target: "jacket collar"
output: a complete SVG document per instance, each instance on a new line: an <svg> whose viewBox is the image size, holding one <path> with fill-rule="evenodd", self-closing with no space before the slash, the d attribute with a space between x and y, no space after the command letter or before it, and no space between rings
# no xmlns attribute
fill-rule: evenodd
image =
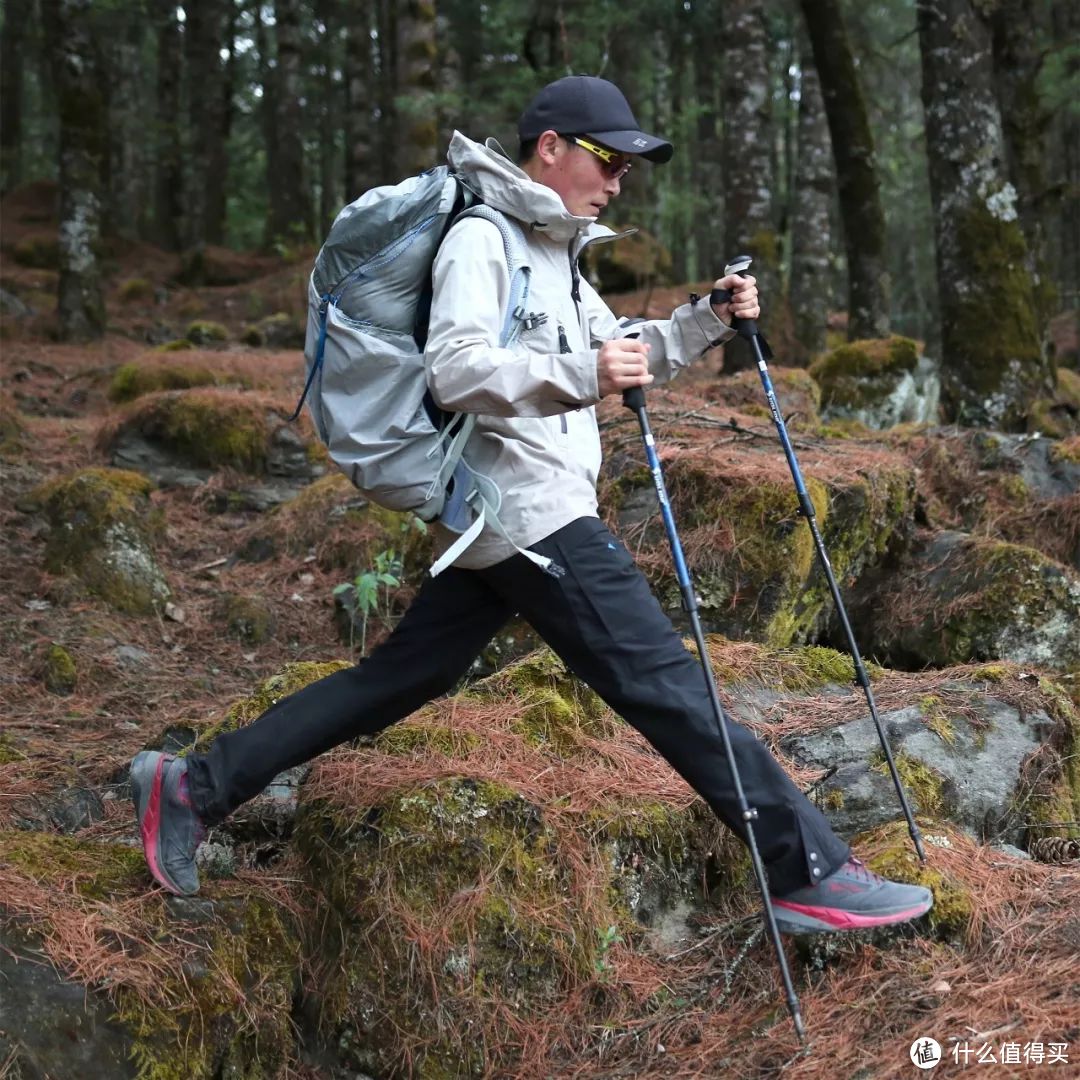
<svg viewBox="0 0 1080 1080"><path fill-rule="evenodd" d="M482 146L455 130L447 155L450 168L487 205L516 219L528 229L564 243L577 239L582 246L595 240L612 239L618 235L592 217L575 216L569 212L556 192L532 179L509 158L496 140L490 137Z"/></svg>

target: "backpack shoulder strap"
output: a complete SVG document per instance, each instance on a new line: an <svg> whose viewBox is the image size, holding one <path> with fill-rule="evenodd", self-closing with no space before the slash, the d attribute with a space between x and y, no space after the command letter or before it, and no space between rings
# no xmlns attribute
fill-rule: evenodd
<svg viewBox="0 0 1080 1080"><path fill-rule="evenodd" d="M510 282L510 293L500 338L500 346L505 347L512 345L520 333L525 316L531 271L523 230L520 224L503 213L487 205L479 204L466 209L456 220L476 216L493 224L501 234Z"/></svg>

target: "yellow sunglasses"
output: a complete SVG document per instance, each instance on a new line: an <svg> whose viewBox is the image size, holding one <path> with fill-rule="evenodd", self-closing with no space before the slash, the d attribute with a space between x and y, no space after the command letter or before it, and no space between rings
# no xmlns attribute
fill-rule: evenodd
<svg viewBox="0 0 1080 1080"><path fill-rule="evenodd" d="M633 163L621 154L576 136L563 136L567 141L588 151L601 160L604 174L610 179L618 180L624 177L631 169Z"/></svg>

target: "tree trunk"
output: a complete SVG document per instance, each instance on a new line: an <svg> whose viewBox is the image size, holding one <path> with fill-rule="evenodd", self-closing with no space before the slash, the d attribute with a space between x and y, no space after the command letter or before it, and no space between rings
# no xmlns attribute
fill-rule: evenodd
<svg viewBox="0 0 1080 1080"><path fill-rule="evenodd" d="M398 140L398 118L396 100L398 89L398 7L392 0L377 0L376 16L378 77L376 98L378 110L378 150L375 160L375 183L380 184L397 182L401 177L402 169L399 165Z"/></svg>
<svg viewBox="0 0 1080 1080"><path fill-rule="evenodd" d="M793 189L792 256L790 292L795 334L803 361L824 350L831 281L829 259L831 244L829 212L833 191L833 165L828 126L817 72L809 48L802 49L795 177Z"/></svg>
<svg viewBox="0 0 1080 1080"><path fill-rule="evenodd" d="M106 320L98 253L101 205L101 174L106 141L106 114L102 88L105 79L100 67L91 21L92 0L43 0L60 122L60 147L59 156L60 202L58 316L61 340L89 340L103 336Z"/></svg>
<svg viewBox="0 0 1080 1080"><path fill-rule="evenodd" d="M182 65L181 36L176 14L178 5L172 0L155 0L153 11L156 27L157 49L156 117L151 121L155 148L154 189L154 236L158 243L169 250L176 251L181 247L183 232L183 207L184 203L182 123L180 117L180 92Z"/></svg>
<svg viewBox="0 0 1080 1080"><path fill-rule="evenodd" d="M223 220L212 226L210 220L213 214L223 212L225 176L214 174L225 162L224 130L227 116L225 80L220 51L231 24L231 13L226 0L201 0L186 7L185 41L188 76L189 123L192 137L189 155L191 180L189 196L186 246L196 249L209 241L211 231L221 240Z"/></svg>
<svg viewBox="0 0 1080 1080"><path fill-rule="evenodd" d="M214 135L208 148L205 190L205 236L208 243L219 245L225 243L226 227L228 176L229 165L228 146L235 112L234 95L236 72L235 42L237 9L232 0L227 0L222 25L221 47L227 52L227 58L221 70L216 109L212 118Z"/></svg>
<svg viewBox="0 0 1080 1080"><path fill-rule="evenodd" d="M301 0L275 0L277 51L277 67L268 74L273 85L276 164L268 177L270 197L269 243L304 241L311 236L310 208L304 182L304 127L300 21L302 17Z"/></svg>
<svg viewBox="0 0 1080 1080"><path fill-rule="evenodd" d="M749 0L739 5L725 5L720 33L720 66L723 109L724 260L742 253L754 258L750 273L757 279L762 308L761 329L768 331L770 310L780 304L780 255L773 204L775 181L773 166L768 43L765 22L764 0ZM731 370L753 366L753 358L748 343L742 337L725 348L725 369Z"/></svg>
<svg viewBox="0 0 1080 1080"><path fill-rule="evenodd" d="M143 48L144 24L139 20L129 20L122 31L106 39L110 77L107 84L108 142L104 185L108 195L107 216L107 231L128 240L136 240L139 234L144 204L143 132L145 125L143 104L146 98L143 82Z"/></svg>
<svg viewBox="0 0 1080 1080"><path fill-rule="evenodd" d="M849 290L848 339L887 337L890 323L889 295L890 287L886 249L886 231L872 135L855 62L838 0L801 0L822 90L831 137L846 249Z"/></svg>
<svg viewBox="0 0 1080 1080"><path fill-rule="evenodd" d="M32 0L7 0L0 38L0 194L6 193L19 184L22 178L22 136L24 69L23 63L27 24L32 12Z"/></svg>
<svg viewBox="0 0 1080 1080"><path fill-rule="evenodd" d="M1021 429L1031 401L1052 388L1052 372L1041 348L1033 284L1028 268L1029 253L1017 212L1015 190L1004 175L1005 149L991 66L990 31L970 0L922 0L917 7L931 195L933 201L942 320L943 387L946 406L956 421Z"/></svg>
<svg viewBox="0 0 1080 1080"><path fill-rule="evenodd" d="M375 113L373 107L375 96L374 62L375 54L372 43L372 11L370 2L349 4L345 12L344 113L342 120L345 143L345 201L352 201L374 184L373 162Z"/></svg>
<svg viewBox="0 0 1080 1080"><path fill-rule="evenodd" d="M431 167L436 163L438 151L436 144L438 121L434 98L437 52L435 35L436 11L434 0L408 0L398 6L398 135L400 147L399 167L407 174L418 173Z"/></svg>
<svg viewBox="0 0 1080 1080"><path fill-rule="evenodd" d="M335 72L339 70L336 43L340 17L334 0L318 0L315 13L323 28L320 38L319 117L319 207L316 233L321 236L328 230L340 206L338 187L341 178L338 163L337 133L341 115Z"/></svg>

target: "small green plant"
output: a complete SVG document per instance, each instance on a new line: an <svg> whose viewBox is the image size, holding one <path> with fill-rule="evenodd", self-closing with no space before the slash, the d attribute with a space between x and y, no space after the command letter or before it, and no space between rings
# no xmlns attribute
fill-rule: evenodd
<svg viewBox="0 0 1080 1080"><path fill-rule="evenodd" d="M333 589L333 596L342 598L350 617L350 650L354 647L355 616L359 613L361 625L360 651L362 655L366 652L366 635L370 617L379 613L380 586L383 594L383 618L390 618L390 589L400 586L401 582L402 561L393 548L376 553L373 567L360 573L350 582L341 583Z"/></svg>
<svg viewBox="0 0 1080 1080"><path fill-rule="evenodd" d="M598 930L598 945L597 954L594 963L594 969L601 981L605 980L611 971L611 967L608 961L608 954L612 946L623 943L623 939L616 925L610 925L604 930Z"/></svg>

